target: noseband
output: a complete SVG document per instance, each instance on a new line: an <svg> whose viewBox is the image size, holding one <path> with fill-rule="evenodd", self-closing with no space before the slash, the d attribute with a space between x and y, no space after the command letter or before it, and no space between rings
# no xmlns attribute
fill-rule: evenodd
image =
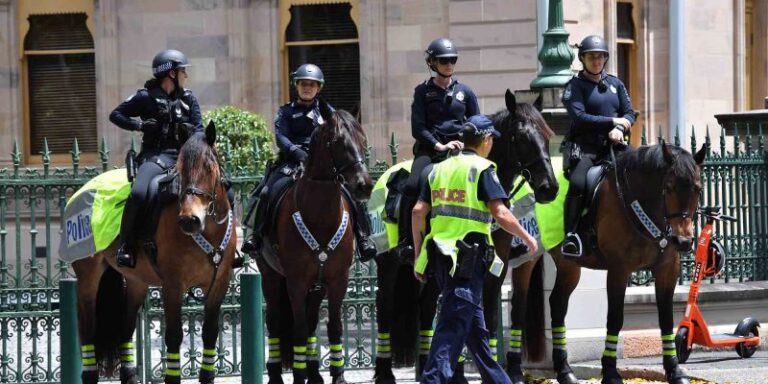
<svg viewBox="0 0 768 384"><path fill-rule="evenodd" d="M209 200L206 212L206 216L212 216L214 220L217 224L222 224L226 218L226 217L219 221L217 217L216 203L217 199L217 190L219 186L224 184L223 176L217 178L212 191L208 191L195 186L189 186L184 191L183 197L193 195L208 198ZM179 200L179 207L182 203L181 197Z"/></svg>
<svg viewBox="0 0 768 384"><path fill-rule="evenodd" d="M512 190L509 196L514 196L523 186L526 182L530 183L532 180L532 173L530 170L531 167L539 162L546 162L550 161L548 157L542 158L534 158L524 163L520 161L519 157L515 155L512 165L512 169L511 173L513 176L512 181L519 175L521 175L523 179L519 181L517 185ZM515 153L514 144L517 139L516 135L519 130L515 129L511 136L511 140L507 141L507 154L511 155ZM523 121L519 119L513 120L513 124Z"/></svg>

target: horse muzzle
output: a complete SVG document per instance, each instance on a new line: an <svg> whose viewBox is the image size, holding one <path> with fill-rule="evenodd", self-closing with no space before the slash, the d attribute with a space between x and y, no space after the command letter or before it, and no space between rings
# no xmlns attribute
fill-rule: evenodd
<svg viewBox="0 0 768 384"><path fill-rule="evenodd" d="M189 235L196 234L202 231L202 223L199 217L192 215L186 216L188 215L180 215L178 219L179 225L182 231Z"/></svg>
<svg viewBox="0 0 768 384"><path fill-rule="evenodd" d="M553 183L545 179L542 183L538 184L534 191L534 195L536 202L544 204L553 201L557 196L558 191L559 187L556 181Z"/></svg>
<svg viewBox="0 0 768 384"><path fill-rule="evenodd" d="M693 247L693 241L692 237L688 236L672 236L671 238L672 242L676 247L679 252L687 253L692 251Z"/></svg>

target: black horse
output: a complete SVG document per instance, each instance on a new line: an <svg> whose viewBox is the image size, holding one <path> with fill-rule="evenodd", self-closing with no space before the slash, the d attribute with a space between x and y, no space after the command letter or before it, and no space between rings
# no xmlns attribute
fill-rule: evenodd
<svg viewBox="0 0 768 384"><path fill-rule="evenodd" d="M416 336L418 331L420 360L422 367L431 344L432 328L439 292L436 282L430 278L425 286L420 286L413 276L413 260L401 260L391 251L376 258L378 282L377 303L378 344L375 378L376 383L393 383L392 357L410 363ZM488 158L498 165L497 173L501 183L507 191L511 191L518 176L530 185L538 202L545 203L553 200L557 196L558 186L551 164L548 146L549 140L554 134L535 107L527 103L518 103L513 93L507 90L505 97L506 108L492 115L488 116L502 135L495 143ZM504 262L508 259L511 248L511 237L503 231L496 231L494 238L497 252ZM484 292L485 296L497 297L502 279L488 276L486 287L495 287L495 293Z"/></svg>

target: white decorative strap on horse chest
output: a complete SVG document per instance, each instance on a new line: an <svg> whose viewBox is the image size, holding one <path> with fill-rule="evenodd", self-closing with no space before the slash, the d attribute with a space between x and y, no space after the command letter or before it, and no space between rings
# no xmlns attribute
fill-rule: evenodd
<svg viewBox="0 0 768 384"><path fill-rule="evenodd" d="M655 225L650 217L646 214L641 205L636 199L630 205L634 213L638 219L645 228L655 239L659 239L659 245L662 249L666 247L667 243L667 239L663 235L662 231Z"/></svg>
<svg viewBox="0 0 768 384"><path fill-rule="evenodd" d="M340 243L349 223L349 214L345 209L342 214L342 220L336 232L328 244L325 249L321 250L320 249L320 245L311 233L304 222L300 212L298 211L292 214L292 218L299 233L302 237L309 248L314 251L319 251L318 258L321 262L325 262L328 256L325 251L333 251Z"/></svg>
<svg viewBox="0 0 768 384"><path fill-rule="evenodd" d="M212 257L212 260L215 266L218 266L222 259L223 253L224 250L231 239L233 226L233 212L230 208L227 215L227 229L219 247L215 249L212 244L200 233L191 236L193 239L204 252Z"/></svg>

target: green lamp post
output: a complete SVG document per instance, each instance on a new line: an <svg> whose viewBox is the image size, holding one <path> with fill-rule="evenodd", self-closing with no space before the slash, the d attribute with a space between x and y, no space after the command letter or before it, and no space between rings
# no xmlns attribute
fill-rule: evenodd
<svg viewBox="0 0 768 384"><path fill-rule="evenodd" d="M543 33L543 42L542 47L538 55L538 59L542 64L542 69L536 78L531 82L530 87L533 90L539 90L545 88L562 88L572 78L571 65L574 58L574 54L568 44L569 33L564 28L563 0L550 0L548 6L548 27L547 31Z"/></svg>

